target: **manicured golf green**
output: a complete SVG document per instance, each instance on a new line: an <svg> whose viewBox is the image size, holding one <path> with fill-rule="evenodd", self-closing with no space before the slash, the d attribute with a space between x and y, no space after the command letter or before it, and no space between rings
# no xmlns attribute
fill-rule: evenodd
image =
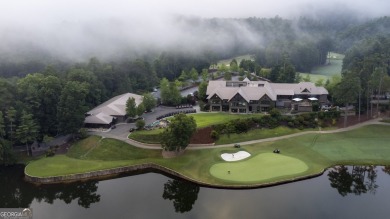
<svg viewBox="0 0 390 219"><path fill-rule="evenodd" d="M210 168L210 172L213 176L224 180L238 182L259 182L276 178L283 176L293 175L305 172L309 168L305 163L298 159L280 154L268 153L263 153L251 158L242 161L230 162L224 162L215 164Z"/></svg>

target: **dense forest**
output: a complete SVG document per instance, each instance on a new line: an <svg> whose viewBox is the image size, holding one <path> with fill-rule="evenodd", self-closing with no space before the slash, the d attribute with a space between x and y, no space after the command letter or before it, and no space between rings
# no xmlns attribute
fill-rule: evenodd
<svg viewBox="0 0 390 219"><path fill-rule="evenodd" d="M5 154L14 144L27 144L37 139L41 141L47 136L55 136L59 134L76 133L83 124L84 113L89 109L116 95L128 92L142 94L150 91L159 84L163 78L173 81L183 77L183 73L194 72L198 73L216 64L217 60L244 54L255 54L254 61L244 60L240 63L235 62L232 66L238 68L232 71L242 71L255 72L265 68L272 70L266 77L275 82L296 82L295 71L309 72L312 68L326 63L328 52L335 51L346 54L343 67L344 72L341 81L334 85L328 81L326 85L336 101L345 104L357 103L358 93L368 109L368 100L372 94L380 94L390 89L389 75L390 71L390 18L386 17L366 21L301 17L297 19L284 19L280 17L268 18L226 19L215 18L211 19L189 18L180 17L179 25L192 33L206 31L216 38L210 44L206 43L191 51L186 51L179 48L174 50L155 51L136 56L132 55L109 59L90 58L86 61L72 62L54 58L40 53L33 57L15 60L0 55L0 148ZM357 91L345 98L341 96L351 89ZM225 36L230 36L222 43L214 43ZM228 72L228 69L218 69L223 72ZM356 79L358 84L350 83Z"/></svg>

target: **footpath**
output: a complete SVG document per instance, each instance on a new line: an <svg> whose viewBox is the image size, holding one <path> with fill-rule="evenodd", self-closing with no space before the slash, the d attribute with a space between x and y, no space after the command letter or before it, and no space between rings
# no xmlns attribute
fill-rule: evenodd
<svg viewBox="0 0 390 219"><path fill-rule="evenodd" d="M244 142L240 142L241 145L246 145L265 142L275 141L303 135L311 133L324 134L342 132L352 130L364 126L376 124L385 125L390 125L390 123L379 122L383 118L376 118L371 120L370 120L350 126L333 130L329 130L325 131L321 130L315 131L306 131L293 134L275 137L270 138L253 140ZM147 149L152 149L161 150L161 144L148 144L136 141L128 138L128 134L124 135L116 135L108 133L101 133L97 132L92 134L115 139L125 142L136 147ZM202 145L190 144L186 149L192 150L203 149L213 148L234 147L235 143L230 144L216 145L208 144L210 145Z"/></svg>

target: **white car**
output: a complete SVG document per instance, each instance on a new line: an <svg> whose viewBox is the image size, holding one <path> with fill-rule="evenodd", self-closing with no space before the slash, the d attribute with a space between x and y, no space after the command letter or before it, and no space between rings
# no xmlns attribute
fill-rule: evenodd
<svg viewBox="0 0 390 219"><path fill-rule="evenodd" d="M321 110L330 110L331 108L331 106L327 105L322 105L321 108Z"/></svg>

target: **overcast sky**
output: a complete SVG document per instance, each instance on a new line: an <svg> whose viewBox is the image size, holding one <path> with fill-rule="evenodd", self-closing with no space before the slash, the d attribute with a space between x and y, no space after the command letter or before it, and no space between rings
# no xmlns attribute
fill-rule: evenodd
<svg viewBox="0 0 390 219"><path fill-rule="evenodd" d="M162 14L177 14L194 15L204 17L248 17L252 16L261 17L272 17L276 15L284 17L293 15L303 10L309 10L322 7L329 8L334 6L338 7L344 5L361 13L373 15L386 15L390 7L390 1L386 0L328 0L324 1L318 0L237 0L155 0L104 0L14 0L5 0L0 3L1 16L3 21L10 19L16 21L41 21L45 19L66 20L81 20L94 18L111 17L125 17L129 16L142 17L158 16Z"/></svg>
<svg viewBox="0 0 390 219"><path fill-rule="evenodd" d="M112 54L124 45L131 45L128 49L141 45L153 47L172 45L184 38L190 37L173 22L172 15L181 15L207 18L218 17L230 18L245 17L273 17L277 15L286 18L297 17L303 13L308 14L324 13L336 10L348 12L352 11L362 16L385 16L390 6L390 0L346 0L341 2L337 0L262 0L155 0L109 0L104 1L96 0L0 0L0 56L9 53L22 50L24 45L49 50L54 54L65 54L69 57L78 56L89 56L98 53ZM194 43L190 39L188 45ZM23 44L22 48L16 48L19 46ZM209 40L206 35L205 40Z"/></svg>

